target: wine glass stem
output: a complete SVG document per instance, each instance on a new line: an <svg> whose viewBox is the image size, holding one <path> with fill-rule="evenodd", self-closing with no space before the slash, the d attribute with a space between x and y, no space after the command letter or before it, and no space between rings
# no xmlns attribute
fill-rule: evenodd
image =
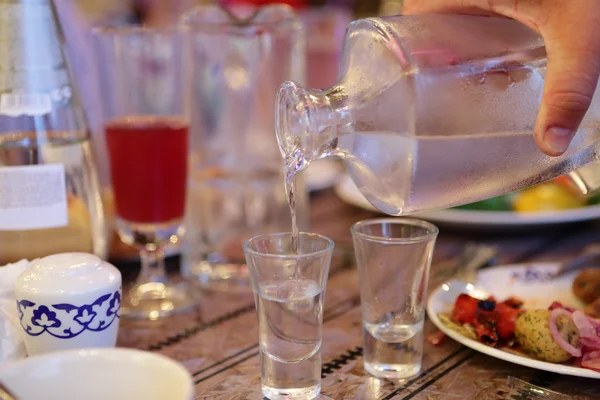
<svg viewBox="0 0 600 400"><path fill-rule="evenodd" d="M142 267L141 272L137 280L137 285L142 285L148 283L167 283L167 279L164 260L164 251L160 246L159 248L150 250L151 249L143 249L140 253Z"/></svg>

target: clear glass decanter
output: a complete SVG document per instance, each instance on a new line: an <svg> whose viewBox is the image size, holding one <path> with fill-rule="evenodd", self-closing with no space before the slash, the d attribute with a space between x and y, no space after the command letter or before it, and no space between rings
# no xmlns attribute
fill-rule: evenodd
<svg viewBox="0 0 600 400"><path fill-rule="evenodd" d="M517 22L506 19L451 15L421 15L362 19L352 23L346 33L337 84L325 90L306 89L293 82L287 82L279 90L276 114L277 133L280 149L288 164L301 171L313 160L336 155L345 161L349 174L362 193L375 207L388 214L397 215L460 205L506 193L550 179L600 159L600 103L596 97L568 151L561 157L549 157L538 150L533 137L533 129L542 94L546 67L546 58L543 40L539 35ZM578 175L579 186L591 191L599 183L597 162L592 173Z"/></svg>
<svg viewBox="0 0 600 400"><path fill-rule="evenodd" d="M49 0L0 0L0 265L24 259L32 259L62 252L85 252L107 257L107 238L103 207L95 159L89 138L88 125L75 83L64 52L64 40L53 2Z"/></svg>

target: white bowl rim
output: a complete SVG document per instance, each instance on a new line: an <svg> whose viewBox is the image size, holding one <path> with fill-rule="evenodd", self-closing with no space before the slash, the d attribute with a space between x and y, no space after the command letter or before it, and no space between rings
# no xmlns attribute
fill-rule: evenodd
<svg viewBox="0 0 600 400"><path fill-rule="evenodd" d="M74 349L57 351L28 357L24 359L16 360L0 364L0 372L6 372L15 368L26 368L28 365L48 360L67 359L77 359L83 357L103 357L113 355L121 358L144 357L150 360L152 359L159 360L166 365L176 373L184 376L187 383L187 387L185 391L185 399L193 399L195 392L194 384L190 373L183 365L175 360L161 354L136 349L124 348L82 348L80 349Z"/></svg>

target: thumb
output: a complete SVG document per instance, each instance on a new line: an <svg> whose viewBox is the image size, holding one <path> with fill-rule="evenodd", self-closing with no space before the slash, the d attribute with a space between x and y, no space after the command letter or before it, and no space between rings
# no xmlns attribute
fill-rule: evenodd
<svg viewBox="0 0 600 400"><path fill-rule="evenodd" d="M551 156L557 156L563 154L568 148L590 105L596 89L600 72L600 40L597 35L591 35L593 25L583 24L588 30L573 27L562 20L563 27L555 32L542 32L545 39L548 60L544 91L535 129L535 140L542 151Z"/></svg>

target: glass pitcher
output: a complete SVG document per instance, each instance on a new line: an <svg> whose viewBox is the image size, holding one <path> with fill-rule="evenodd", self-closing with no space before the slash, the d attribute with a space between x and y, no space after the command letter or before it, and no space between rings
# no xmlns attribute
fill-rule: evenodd
<svg viewBox="0 0 600 400"><path fill-rule="evenodd" d="M337 84L325 90L305 89L293 82L287 82L279 89L276 116L276 128L280 149L288 164L301 171L313 160L330 156L339 156L345 161L349 174L364 196L376 207L387 214L396 215L449 207L476 201L506 193L556 177L600 158L600 103L596 97L568 151L561 157L547 157L535 146L533 128L542 94L546 67L545 49L542 38L524 25L508 19L451 15L421 15L362 19L351 23L346 33ZM596 163L593 173L580 176L580 186L599 186Z"/></svg>
<svg viewBox="0 0 600 400"><path fill-rule="evenodd" d="M291 226L290 213L285 195L282 162L274 135L274 107L277 88L288 79L304 80L306 75L305 42L301 22L291 8L282 4L259 7L245 18L217 5L208 4L196 7L182 17L181 24L190 30L193 62L192 85L191 166L186 223L186 238L182 254L184 275L199 281L203 286L221 290L249 290L249 275L241 245L245 240L258 234L289 231ZM308 193L301 182L298 192L300 213L305 219L299 222L303 230L308 230Z"/></svg>

